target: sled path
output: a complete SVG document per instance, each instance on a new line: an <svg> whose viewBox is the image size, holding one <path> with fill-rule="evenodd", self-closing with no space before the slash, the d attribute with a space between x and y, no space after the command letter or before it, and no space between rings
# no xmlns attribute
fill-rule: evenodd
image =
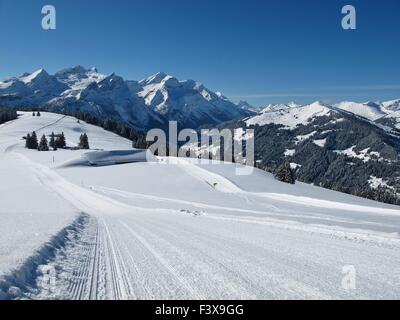
<svg viewBox="0 0 400 320"><path fill-rule="evenodd" d="M400 272L397 267L400 262L400 246L396 238L392 241L365 240L361 238L347 239L310 228L296 229L287 224L281 225L265 224L213 216L195 216L174 210L162 209L157 210L132 206L118 201L108 196L105 190L100 194L67 181L56 172L19 155L37 176L40 182L81 211L89 214L90 218L81 234L64 248L47 264L63 271L57 277L57 285L50 289L37 279L38 289L32 293L31 298L106 299L271 299L279 298L296 299L363 298L400 297ZM358 271L358 290L348 291L341 287L342 270L345 265L353 265Z"/></svg>

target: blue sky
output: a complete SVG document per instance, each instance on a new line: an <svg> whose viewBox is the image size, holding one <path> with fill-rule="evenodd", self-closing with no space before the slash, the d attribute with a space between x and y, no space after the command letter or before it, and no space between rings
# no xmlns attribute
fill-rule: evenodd
<svg viewBox="0 0 400 320"><path fill-rule="evenodd" d="M331 103L341 100L380 100L400 98L400 1L396 0L328 0L288 0L284 1L252 0L154 0L150 1L124 0L115 1L95 0L0 0L0 79L41 68L51 73L68 66L81 65L88 67L96 66L100 72L108 73L115 72L125 78L138 80L161 70L182 79L194 78L213 90L218 90L234 100L244 99L255 105L294 101L302 103L320 100ZM41 27L41 7L46 4L53 4L57 10L57 30L45 32ZM344 31L341 27L341 7L346 4L353 4L357 10L357 31Z"/></svg>

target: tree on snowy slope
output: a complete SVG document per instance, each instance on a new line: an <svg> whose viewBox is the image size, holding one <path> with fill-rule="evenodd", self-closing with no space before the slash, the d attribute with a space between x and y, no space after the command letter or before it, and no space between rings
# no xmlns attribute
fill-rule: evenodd
<svg viewBox="0 0 400 320"><path fill-rule="evenodd" d="M30 148L31 138L32 140L30 133L28 133L26 137L25 148L29 148L28 149Z"/></svg>
<svg viewBox="0 0 400 320"><path fill-rule="evenodd" d="M133 147L140 149L145 149L149 147L150 143L146 142L146 133L135 129L130 126L120 123L114 121L109 119L105 119L99 118L89 113L75 112L63 112L63 114L68 115L75 117L79 120L84 121L89 124L92 124L104 128L105 130L113 132L125 138L127 138L133 141Z"/></svg>
<svg viewBox="0 0 400 320"><path fill-rule="evenodd" d="M289 163L287 162L279 167L278 168L274 175L275 179L276 179L282 182L293 184L295 184L295 176L293 171L291 168Z"/></svg>
<svg viewBox="0 0 400 320"><path fill-rule="evenodd" d="M53 150L56 149L55 139L55 135L53 131L50 136L49 147L53 148Z"/></svg>
<svg viewBox="0 0 400 320"><path fill-rule="evenodd" d="M80 140L78 146L81 149L90 149L89 144L88 137L86 133L85 133L80 136Z"/></svg>
<svg viewBox="0 0 400 320"><path fill-rule="evenodd" d="M11 109L5 108L4 108L0 106L0 124L7 122L11 120L13 120L17 119L18 116L16 111Z"/></svg>
<svg viewBox="0 0 400 320"><path fill-rule="evenodd" d="M38 151L49 151L48 142L45 135L43 133L43 137L42 135L38 148Z"/></svg>
<svg viewBox="0 0 400 320"><path fill-rule="evenodd" d="M32 132L32 134L28 134L26 138L26 148L31 149L37 149L38 147L38 142L37 137L35 132Z"/></svg>
<svg viewBox="0 0 400 320"><path fill-rule="evenodd" d="M61 148L61 149L66 147L66 140L64 134L65 133L61 133L56 139L55 143L55 147L57 148Z"/></svg>
<svg viewBox="0 0 400 320"><path fill-rule="evenodd" d="M38 139L35 131L33 131L31 136L32 140L32 149L37 149L38 147Z"/></svg>

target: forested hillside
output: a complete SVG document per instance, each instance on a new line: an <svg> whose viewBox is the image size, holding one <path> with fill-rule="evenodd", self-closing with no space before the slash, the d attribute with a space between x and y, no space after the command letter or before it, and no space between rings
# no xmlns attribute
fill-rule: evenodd
<svg viewBox="0 0 400 320"><path fill-rule="evenodd" d="M0 124L4 123L8 121L13 120L17 118L17 113L15 109L11 109L0 106Z"/></svg>

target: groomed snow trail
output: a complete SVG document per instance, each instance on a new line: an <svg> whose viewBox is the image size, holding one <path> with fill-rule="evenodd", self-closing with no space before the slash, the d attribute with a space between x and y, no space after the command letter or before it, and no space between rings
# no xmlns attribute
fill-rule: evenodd
<svg viewBox="0 0 400 320"><path fill-rule="evenodd" d="M384 298L400 296L400 271L397 267L400 263L400 242L383 243L373 240L368 242L357 239L340 238L328 233L295 229L287 225L280 227L208 215L192 215L174 210L141 208L125 204L107 196L68 182L53 170L24 158L42 184L49 188L81 211L89 214L91 218L80 238L70 243L48 264L56 269L56 286L41 288L42 278L38 278L36 290L32 291L31 298L98 299L250 299L259 298L275 299ZM342 268L346 265L354 265L357 271L357 290L347 291L342 288Z"/></svg>

